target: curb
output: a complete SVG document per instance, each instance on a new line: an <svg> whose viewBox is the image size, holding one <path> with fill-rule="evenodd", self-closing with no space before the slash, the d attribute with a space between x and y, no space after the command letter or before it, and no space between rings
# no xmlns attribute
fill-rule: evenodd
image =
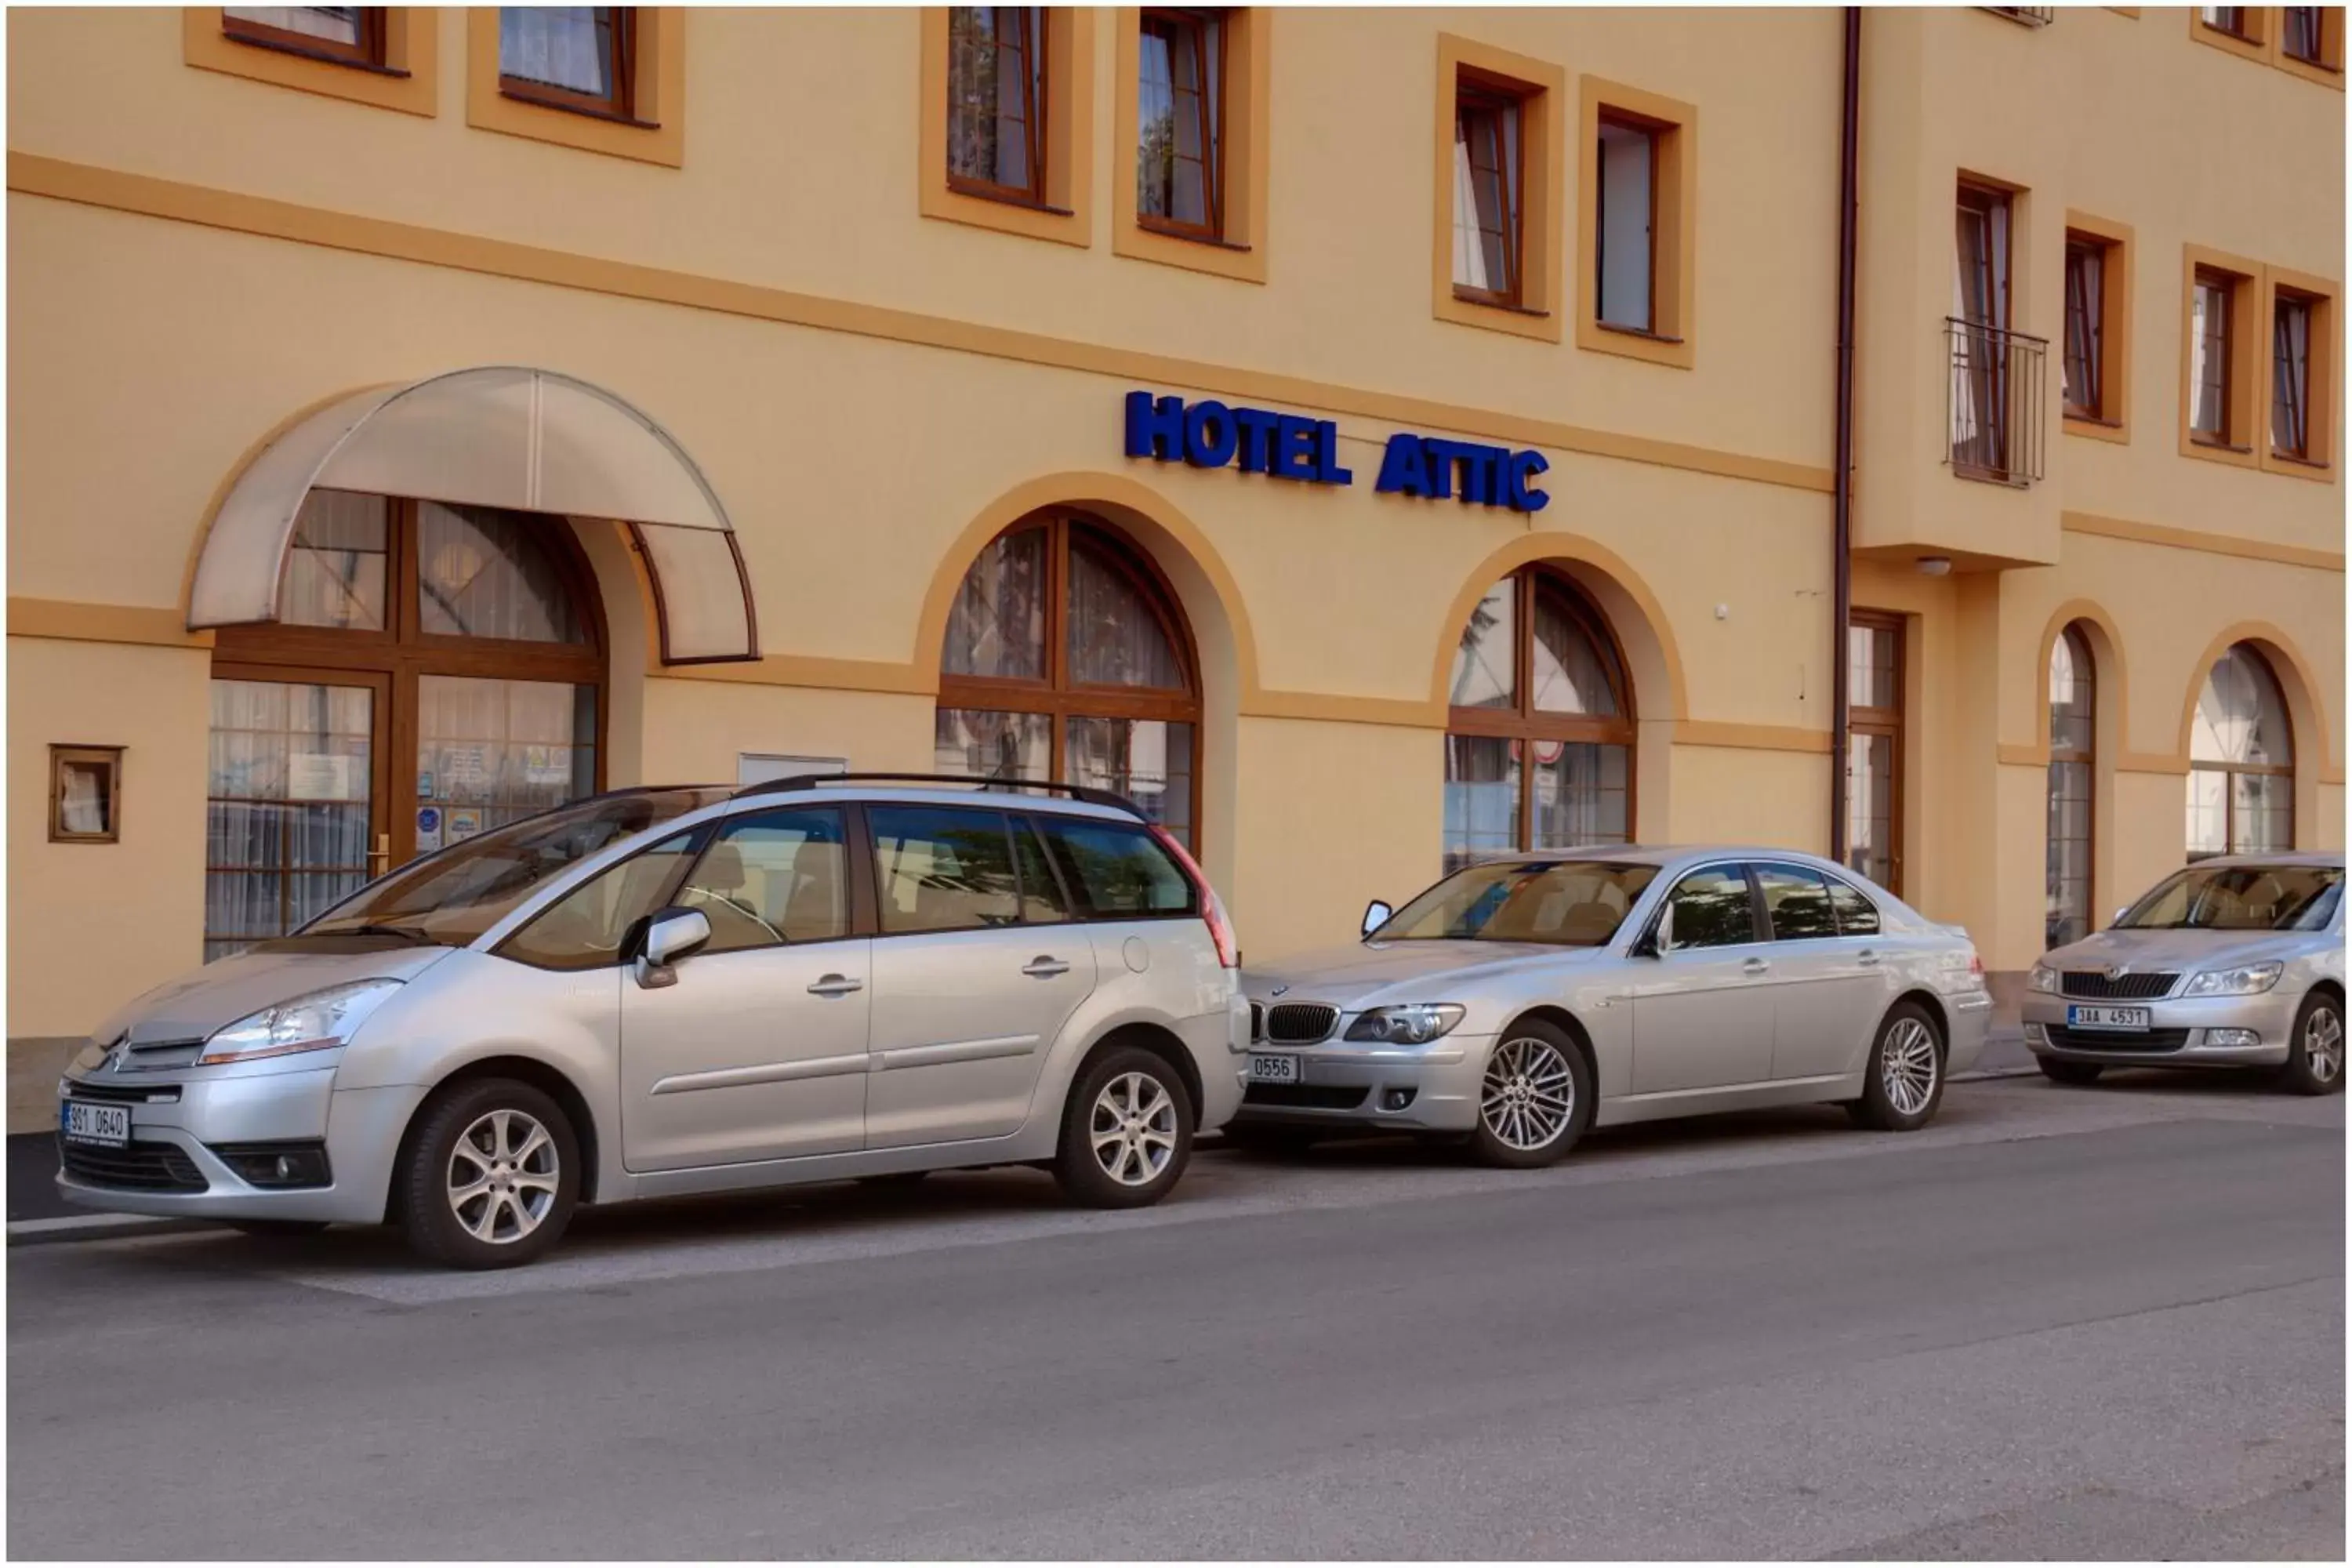
<svg viewBox="0 0 2352 1568"><path fill-rule="evenodd" d="M7 1245L9 1248L100 1239L149 1236L215 1228L212 1222L195 1219L109 1214L7 1221Z"/></svg>

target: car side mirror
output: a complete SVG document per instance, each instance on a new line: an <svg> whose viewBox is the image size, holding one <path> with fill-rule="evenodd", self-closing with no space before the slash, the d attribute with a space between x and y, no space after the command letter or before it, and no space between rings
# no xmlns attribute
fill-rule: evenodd
<svg viewBox="0 0 2352 1568"><path fill-rule="evenodd" d="M712 931L707 916L700 910L670 908L654 916L647 928L642 951L635 962L635 979L646 989L664 988L677 982L675 964L702 949L711 939Z"/></svg>
<svg viewBox="0 0 2352 1568"><path fill-rule="evenodd" d="M1374 900L1368 906L1362 918L1361 935L1368 939L1391 918L1393 911L1391 906L1383 900Z"/></svg>
<svg viewBox="0 0 2352 1568"><path fill-rule="evenodd" d="M2130 906L2121 906L2115 911L2110 922L2111 927L2119 923L2129 911Z"/></svg>

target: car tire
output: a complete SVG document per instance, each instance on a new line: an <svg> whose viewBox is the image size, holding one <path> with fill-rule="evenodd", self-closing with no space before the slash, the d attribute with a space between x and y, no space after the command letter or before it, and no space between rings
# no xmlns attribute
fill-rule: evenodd
<svg viewBox="0 0 2352 1568"><path fill-rule="evenodd" d="M1939 1105L1944 1085L1945 1041L1934 1017L1918 1003L1905 1001L1892 1007L1882 1022L1866 1062L1864 1093L1860 1100L1847 1103L1848 1112L1856 1124L1871 1131L1914 1131L1932 1120Z"/></svg>
<svg viewBox="0 0 2352 1568"><path fill-rule="evenodd" d="M2037 1056L2037 1065L2043 1075L2054 1083L2083 1088L2096 1083L2103 1074L2105 1065Z"/></svg>
<svg viewBox="0 0 2352 1568"><path fill-rule="evenodd" d="M1528 1169L1550 1165L1567 1155L1591 1122L1596 1095L1593 1073L1581 1048L1564 1029L1543 1020L1527 1020L1506 1029L1489 1057L1481 1079L1477 1122L1468 1140L1469 1153L1477 1163L1494 1167Z"/></svg>
<svg viewBox="0 0 2352 1568"><path fill-rule="evenodd" d="M324 1231L330 1222L322 1221L283 1219L232 1219L226 1222L230 1227L251 1237L268 1239L290 1239L310 1237Z"/></svg>
<svg viewBox="0 0 2352 1568"><path fill-rule="evenodd" d="M1328 1134L1312 1127L1268 1123L1228 1123L1221 1132L1226 1145L1253 1153L1279 1156L1293 1156L1304 1153Z"/></svg>
<svg viewBox="0 0 2352 1568"><path fill-rule="evenodd" d="M1066 1100L1054 1174L1066 1196L1082 1206L1131 1209L1156 1204L1173 1187L1190 1160L1195 1111L1181 1077L1164 1058L1139 1047L1118 1047L1100 1054L1080 1073Z"/></svg>
<svg viewBox="0 0 2352 1568"><path fill-rule="evenodd" d="M2281 1085L2294 1093L2315 1096L2341 1092L2345 1083L2346 1048L2343 1003L2332 994L2315 991L2306 996L2297 1013L2290 1039L2287 1060L2278 1074Z"/></svg>
<svg viewBox="0 0 2352 1568"><path fill-rule="evenodd" d="M576 1205L582 1173L578 1141L568 1116L552 1098L531 1085L510 1079L485 1079L460 1083L428 1100L408 1139L396 1181L399 1215L411 1247L423 1258L448 1268L484 1269L520 1266L540 1258L561 1239Z"/></svg>

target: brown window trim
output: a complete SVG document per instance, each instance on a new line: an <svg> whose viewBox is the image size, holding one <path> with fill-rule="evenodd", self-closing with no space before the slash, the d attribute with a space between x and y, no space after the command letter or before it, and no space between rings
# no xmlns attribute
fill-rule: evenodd
<svg viewBox="0 0 2352 1568"><path fill-rule="evenodd" d="M1582 350L1628 357L1684 370L1695 367L1698 109L1696 105L1585 74L1580 83L1580 187L1575 222L1577 346ZM1649 323L1645 329L1602 321L1599 310L1601 131L1611 124L1643 131L1651 137Z"/></svg>
<svg viewBox="0 0 2352 1568"><path fill-rule="evenodd" d="M629 125L658 130L658 121L638 118L634 110L638 94L635 78L639 63L637 42L638 7L612 7L612 94L601 97L505 73L501 58L498 84L501 97Z"/></svg>
<svg viewBox="0 0 2352 1568"><path fill-rule="evenodd" d="M1851 734L1885 737L1889 741L1890 779L1887 855L1889 873L1886 889L1899 898L1904 897L1906 783L1907 769L1905 707L1910 655L1904 615L1896 613L1857 608L1850 613L1849 625L1887 631L1893 636L1895 659L1892 679L1896 700L1894 707L1853 705L1848 709L1848 728ZM1848 758L1836 758L1833 764L1842 768L1850 765Z"/></svg>
<svg viewBox="0 0 2352 1568"><path fill-rule="evenodd" d="M374 59L357 59L346 47L310 37L230 18L220 6L189 6L182 10L183 62L194 68L426 118L438 113L437 13L430 7L394 6L368 8Z"/></svg>
<svg viewBox="0 0 2352 1568"><path fill-rule="evenodd" d="M2106 342L2107 321L2105 303L2109 283L2110 246L2102 239L2069 229L2065 238L2063 289L2064 333L2061 347L2062 414L2064 418L2107 424L2104 412L2109 389ZM2100 301L2099 321L2094 324L2095 341L2085 358L2085 371L2093 384L2092 398L2086 403L2077 403L2064 391L2066 362L2074 357L2075 346L2074 339L2076 301L2073 286L2078 255L2095 260Z"/></svg>
<svg viewBox="0 0 2352 1568"><path fill-rule="evenodd" d="M2182 298L2179 399L2180 450L2188 456L2244 467L2259 467L2268 441L2267 377L2271 374L2271 336L2266 314L2268 270L2261 264L2189 245L2184 247L2184 289ZM2200 285L2221 287L2227 305L2221 432L2196 428L2196 299Z"/></svg>
<svg viewBox="0 0 2352 1568"><path fill-rule="evenodd" d="M361 37L355 44L348 45L222 13L222 33L227 37L239 43L305 58L404 78L410 73L386 64L387 16L383 6L360 7Z"/></svg>
<svg viewBox="0 0 2352 1568"><path fill-rule="evenodd" d="M1454 299L1495 309L1539 315L1545 313L1528 304L1526 197L1527 190L1528 107L1535 91L1523 83L1465 64L1457 68L1454 98L1454 130L1458 133L1465 111L1499 116L1507 112L1516 119L1515 139L1519 150L1514 172L1496 167L1497 179L1506 181L1508 230L1504 235L1508 289L1480 289L1454 280L1451 285ZM1501 146L1498 119L1495 144L1499 158Z"/></svg>
<svg viewBox="0 0 2352 1568"><path fill-rule="evenodd" d="M1205 738L1196 646L1180 596L1150 555L1123 531L1096 514L1068 509L1049 508L1019 520L990 542L1040 529L1047 532L1046 566L1041 595L1045 606L1045 674L1034 679L968 675L940 670L935 708L1039 714L1050 717L1048 779L1066 782L1066 721L1074 717L1120 718L1191 724L1192 731L1190 795L1191 853L1199 859L1204 834L1202 811ZM1076 683L1068 674L1068 599L1073 534L1082 531L1099 547L1152 613L1179 662L1181 689Z"/></svg>
<svg viewBox="0 0 2352 1568"><path fill-rule="evenodd" d="M2266 396L2275 396L2275 321L2277 302L2284 299L2300 301L2309 312L2308 345L2305 366L2305 449L2300 453L2278 450L2272 443L2273 414L2265 407L2259 437L2263 468L2298 479L2332 483L2336 464L2337 411L2341 395L2338 334L2340 287L2336 281L2280 268L2267 268L2260 297L2269 307L2263 313L2265 328L2261 367Z"/></svg>
<svg viewBox="0 0 2352 1568"><path fill-rule="evenodd" d="M1659 222L1660 191L1664 173L1662 164L1675 126L1669 122L1603 104L1597 113L1598 128L1633 132L1643 137L1648 145L1649 187L1648 191L1646 279L1645 293L1649 320L1638 327L1602 319L1600 269L1605 266L1606 237L1601 228L1601 215L1596 211L1594 257L1594 327L1660 342L1680 342L1684 340L1660 329L1659 268ZM1605 173L1596 153L1594 202L1599 205L1605 190Z"/></svg>
<svg viewBox="0 0 2352 1568"><path fill-rule="evenodd" d="M1034 71L1024 70L1025 161L1031 178L1027 186L1017 187L956 173L950 165L947 171L948 188L956 194L1061 216L1070 216L1070 209L1053 206L1045 197L1051 184L1048 165L1052 132L1047 121L1055 87L1053 77L1055 66L1049 44L1052 29L1040 10L1024 6L1016 9L1023 21L1024 63L1034 60ZM953 50L953 9L950 9L950 49ZM1034 16L1041 29L1033 33L1029 26ZM952 133L953 108L951 104L948 120Z"/></svg>
<svg viewBox="0 0 2352 1568"><path fill-rule="evenodd" d="M1217 15L1216 91L1213 98L1204 82L1197 97L1200 104L1199 145L1204 150L1202 166L1207 222L1195 224L1137 211L1137 226L1173 238L1223 245L1226 232L1225 211L1228 192L1224 167L1228 151L1228 98L1232 89L1231 15L1222 12ZM1182 29L1201 36L1194 47L1205 68L1208 16L1199 11L1173 8L1144 7L1139 20L1139 34L1149 35L1155 29Z"/></svg>
<svg viewBox="0 0 2352 1568"><path fill-rule="evenodd" d="M1627 752L1625 844L1639 843L1637 813L1639 753L1637 712L1623 649L1607 616L1574 579L1554 568L1538 563L1520 568L1511 574L1514 603L1514 682L1517 703L1513 709L1448 707L1446 734L1520 742L1520 785L1516 807L1517 853L1529 851L1533 834L1533 743L1546 741L1618 745ZM1601 654L1618 712L1613 716L1563 714L1536 710L1534 687L1535 608L1538 584L1547 584L1565 600L1572 617Z"/></svg>
<svg viewBox="0 0 2352 1568"><path fill-rule="evenodd" d="M121 799L124 745L53 743L48 746L48 842L63 844L115 844L121 841L123 806ZM67 763L100 765L108 771L106 827L97 832L79 832L66 829L63 820L64 793L61 787L64 767Z"/></svg>

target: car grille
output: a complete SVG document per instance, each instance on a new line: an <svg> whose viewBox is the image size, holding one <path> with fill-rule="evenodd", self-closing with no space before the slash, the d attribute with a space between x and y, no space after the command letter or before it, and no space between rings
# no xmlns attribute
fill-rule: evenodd
<svg viewBox="0 0 2352 1568"><path fill-rule="evenodd" d="M2176 973L2124 973L2113 976L2094 971L2065 971L2061 973L2063 994L2069 997L2096 999L2154 999L2169 994L2178 977Z"/></svg>
<svg viewBox="0 0 2352 1568"><path fill-rule="evenodd" d="M1254 1042L1265 1039L1265 1007L1260 1004L1252 1001L1249 1005L1249 1039Z"/></svg>
<svg viewBox="0 0 2352 1568"><path fill-rule="evenodd" d="M1307 1109L1328 1110L1348 1110L1361 1105L1370 1091L1367 1087L1293 1084L1251 1084L1245 1087L1244 1104L1276 1109Z"/></svg>
<svg viewBox="0 0 2352 1568"><path fill-rule="evenodd" d="M194 1065L201 1054L205 1044L203 1039L133 1043L129 1048L126 1060L119 1070L134 1072L169 1069Z"/></svg>
<svg viewBox="0 0 2352 1568"><path fill-rule="evenodd" d="M208 1184L184 1152L173 1144L138 1141L122 1149L100 1148L59 1139L60 1163L66 1173L78 1181L97 1186L150 1191L200 1192L207 1189Z"/></svg>
<svg viewBox="0 0 2352 1568"><path fill-rule="evenodd" d="M1337 1022L1339 1011L1334 1005L1319 1004L1280 1004L1265 1009L1264 1037L1270 1042L1306 1044L1318 1042L1328 1037Z"/></svg>
<svg viewBox="0 0 2352 1568"><path fill-rule="evenodd" d="M2043 1025L2043 1031L2051 1045L2068 1049L2110 1053L2160 1053L2180 1050L2186 1043L2189 1033L2187 1028L2158 1028L2142 1032L2126 1032L2077 1029L2055 1025Z"/></svg>
<svg viewBox="0 0 2352 1568"><path fill-rule="evenodd" d="M68 1098L78 1100L110 1103L175 1103L181 1099L181 1089L176 1086L140 1087L101 1083L89 1080L68 1080Z"/></svg>

